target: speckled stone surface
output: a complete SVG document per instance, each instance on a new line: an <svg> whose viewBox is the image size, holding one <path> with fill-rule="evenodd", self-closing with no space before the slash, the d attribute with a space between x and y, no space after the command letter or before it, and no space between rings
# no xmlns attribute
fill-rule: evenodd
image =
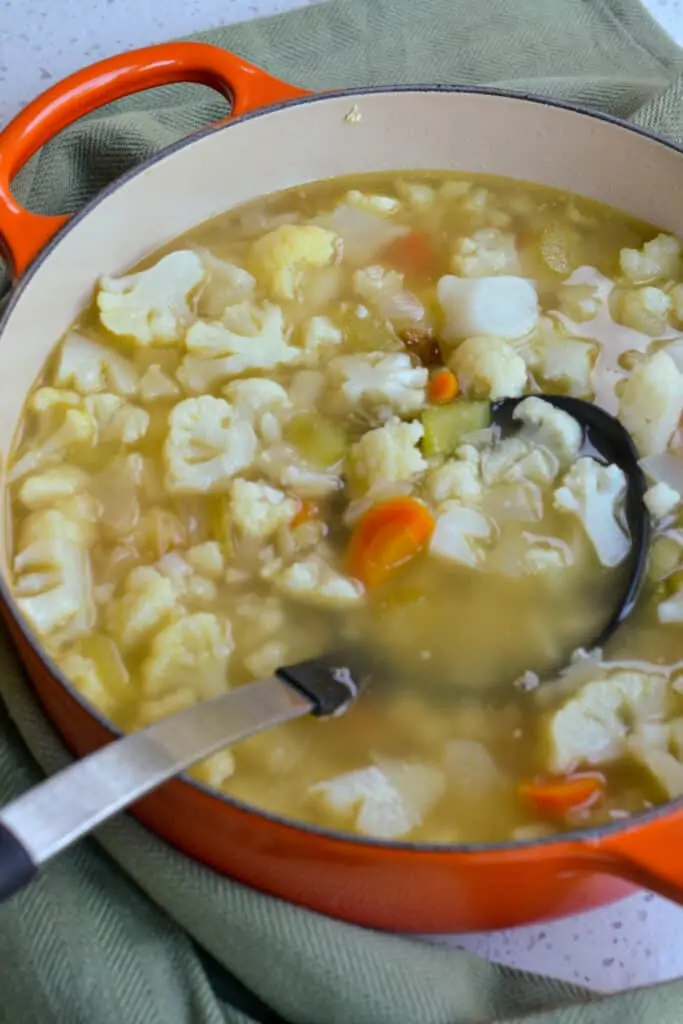
<svg viewBox="0 0 683 1024"><path fill-rule="evenodd" d="M84 65L114 53L223 24L303 6L308 0L196 0L160 5L153 0L65 0L0 0L0 125L6 122L19 108L51 83ZM450 944L463 946L488 958L609 991L644 985L683 975L683 910L649 894L640 894L602 911L589 913L562 922L495 933L444 938ZM651 12L669 33L683 46L683 0L645 0Z"/></svg>

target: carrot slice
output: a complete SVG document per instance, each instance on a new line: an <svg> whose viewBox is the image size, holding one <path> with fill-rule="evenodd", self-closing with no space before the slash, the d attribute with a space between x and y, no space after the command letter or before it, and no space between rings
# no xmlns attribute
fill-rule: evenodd
<svg viewBox="0 0 683 1024"><path fill-rule="evenodd" d="M292 520L290 525L294 528L304 524L317 517L319 511L317 505L313 502L305 499L301 501L299 509Z"/></svg>
<svg viewBox="0 0 683 1024"><path fill-rule="evenodd" d="M439 261L438 256L428 236L417 230L400 236L389 243L382 251L380 255L380 262L385 263L411 277L418 277L425 278L437 274L439 267Z"/></svg>
<svg viewBox="0 0 683 1024"><path fill-rule="evenodd" d="M446 368L442 368L433 373L429 380L427 392L429 400L432 404L446 404L455 398L459 392L459 384L457 378L453 372Z"/></svg>
<svg viewBox="0 0 683 1024"><path fill-rule="evenodd" d="M361 581L366 587L371 588L385 581L392 572L416 556L429 540L435 525L433 517L425 505L414 498L399 497L376 504L366 511L358 521L351 537L347 555L347 569L350 575Z"/></svg>
<svg viewBox="0 0 683 1024"><path fill-rule="evenodd" d="M600 799L604 792L605 779L599 774L582 773L560 778L522 783L519 790L520 796L539 810L553 817L566 817L570 812L590 807Z"/></svg>

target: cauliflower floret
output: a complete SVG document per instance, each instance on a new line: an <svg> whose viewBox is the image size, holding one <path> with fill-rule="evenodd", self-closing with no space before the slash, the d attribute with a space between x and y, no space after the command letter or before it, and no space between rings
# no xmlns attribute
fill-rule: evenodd
<svg viewBox="0 0 683 1024"><path fill-rule="evenodd" d="M198 254L189 250L180 250L167 255L147 270L118 278L102 277L96 300L102 324L112 333L126 338L141 346L172 344L180 340L191 315L187 298L204 279L206 271Z"/></svg>
<svg viewBox="0 0 683 1024"><path fill-rule="evenodd" d="M429 552L434 556L451 562L455 562L474 568L481 564L485 556L485 552L481 542L489 540L492 532L490 522L479 511L462 505L456 501L448 501L440 505L435 527L429 542Z"/></svg>
<svg viewBox="0 0 683 1024"><path fill-rule="evenodd" d="M266 539L274 535L280 527L291 522L298 512L299 502L295 499L288 497L284 492L265 483L237 479L232 482L230 490L230 509L233 521L243 534Z"/></svg>
<svg viewBox="0 0 683 1024"><path fill-rule="evenodd" d="M396 190L402 199L415 209L419 210L423 210L433 205L436 199L436 192L434 188L428 185L417 182L409 182L399 181L396 185Z"/></svg>
<svg viewBox="0 0 683 1024"><path fill-rule="evenodd" d="M204 607L217 601L218 593L215 581L217 577L214 572L204 575L196 566L204 560L196 554L199 545L191 549L183 555L178 551L170 551L161 557L155 568L173 584L178 600L195 609L196 606Z"/></svg>
<svg viewBox="0 0 683 1024"><path fill-rule="evenodd" d="M470 336L483 335L506 339L518 339L529 333L536 326L539 316L537 292L532 282L523 278L505 275L490 277L465 278L447 275L440 279L437 285L437 299L443 311L444 319L441 337L444 342L451 343Z"/></svg>
<svg viewBox="0 0 683 1024"><path fill-rule="evenodd" d="M298 451L291 445L278 442L271 445L263 452L258 461L258 468L273 482L300 498L318 499L327 497L341 488L342 482L338 474L332 470L324 471L317 470L303 459Z"/></svg>
<svg viewBox="0 0 683 1024"><path fill-rule="evenodd" d="M164 623L175 609L178 601L177 591L172 581L151 566L138 566L131 571L126 578L121 596L113 600L106 610L106 624L108 632L115 637L123 650L130 650L145 640Z"/></svg>
<svg viewBox="0 0 683 1024"><path fill-rule="evenodd" d="M592 319L596 316L600 308L601 300L598 288L592 285L583 283L565 283L558 290L558 311L575 323L583 323Z"/></svg>
<svg viewBox="0 0 683 1024"><path fill-rule="evenodd" d="M289 410L292 404L288 394L282 386L273 381L261 378L255 378L233 381L223 389L223 393L227 399L234 407L239 415L247 419L252 420L259 414L268 412L277 414Z"/></svg>
<svg viewBox="0 0 683 1024"><path fill-rule="evenodd" d="M588 457L579 459L564 475L561 486L556 489L553 499L554 507L560 511L572 513L577 516L594 548L601 565L611 568L621 563L628 555L631 545L629 535L621 524L619 506L626 490L626 479L622 470L616 465L605 466Z"/></svg>
<svg viewBox="0 0 683 1024"><path fill-rule="evenodd" d="M409 416L419 411L425 403L425 394L428 381L427 368L414 366L408 353L391 353L373 352L366 354L339 356L329 361L328 378L336 404L355 411L359 409L373 416L380 422L394 415Z"/></svg>
<svg viewBox="0 0 683 1024"><path fill-rule="evenodd" d="M189 774L198 781L218 790L235 772L235 756L231 750L227 749L215 754L189 769Z"/></svg>
<svg viewBox="0 0 683 1024"><path fill-rule="evenodd" d="M383 426L367 432L350 450L348 474L356 492L369 494L380 490L388 484L411 481L427 469L427 464L418 447L424 433L423 425L416 421L404 423L397 419L392 419Z"/></svg>
<svg viewBox="0 0 683 1024"><path fill-rule="evenodd" d="M442 466L430 470L425 479L425 486L429 498L437 504L447 501L454 500L466 504L472 504L480 501L483 491L478 450L465 445L465 448L456 452L456 458L447 460Z"/></svg>
<svg viewBox="0 0 683 1024"><path fill-rule="evenodd" d="M671 298L661 289L651 286L646 286L640 288L627 290L617 297L615 304L614 318L620 323L634 330L655 338L665 333L668 325L668 317L672 306Z"/></svg>
<svg viewBox="0 0 683 1024"><path fill-rule="evenodd" d="M384 321L409 322L418 322L424 318L425 312L423 304L415 295L404 288L404 276L395 270L387 269L381 265L374 265L355 271L353 279L354 289L360 298L373 308L378 317Z"/></svg>
<svg viewBox="0 0 683 1024"><path fill-rule="evenodd" d="M207 541L189 548L185 553L186 560L194 571L201 576L209 580L217 580L221 578L225 570L225 559L219 543L215 541Z"/></svg>
<svg viewBox="0 0 683 1024"><path fill-rule="evenodd" d="M295 299L304 272L308 269L328 266L336 260L339 250L339 238L334 232L314 224L304 225L283 224L254 242L250 251L250 264L256 273L262 273L272 294L279 299Z"/></svg>
<svg viewBox="0 0 683 1024"><path fill-rule="evenodd" d="M481 453L481 472L484 483L487 487L505 483L529 483L545 485L554 481L559 471L559 462L555 455L547 449L538 447L520 436L513 436L498 442L491 449Z"/></svg>
<svg viewBox="0 0 683 1024"><path fill-rule="evenodd" d="M282 310L277 306L265 303L258 307L246 302L238 306L230 307L225 311L222 323L198 321L187 331L186 342L188 353L183 359L177 373L179 382L190 392L203 392L230 377L252 371L266 371L301 360L302 349L289 345Z"/></svg>
<svg viewBox="0 0 683 1024"><path fill-rule="evenodd" d="M587 340L566 335L559 324L549 317L542 317L533 336L520 352L530 370L544 381L561 384L564 390L572 396L583 397L590 395L592 388L592 376L599 349L596 344Z"/></svg>
<svg viewBox="0 0 683 1024"><path fill-rule="evenodd" d="M55 375L55 384L61 388L71 388L83 395L106 391L110 391L128 397L136 393L138 382L138 373L133 363L120 354L107 347L72 331L65 340L61 349Z"/></svg>
<svg viewBox="0 0 683 1024"><path fill-rule="evenodd" d="M554 774L569 773L582 766L596 765L620 759L628 753L628 737L649 723L661 721L665 718L668 706L668 690L666 677L662 675L650 675L644 672L623 670L616 672L607 678L589 681L550 717L548 727L547 769Z"/></svg>
<svg viewBox="0 0 683 1024"><path fill-rule="evenodd" d="M69 681L82 695L87 700L103 713L111 715L116 709L118 701L118 696L105 679L95 659L73 651L69 651L57 659L59 668Z"/></svg>
<svg viewBox="0 0 683 1024"><path fill-rule="evenodd" d="M659 279L665 280L678 277L680 267L681 244L674 236L660 234L655 238L644 244L640 250L625 248L620 251L620 264L622 272L632 283L639 284Z"/></svg>
<svg viewBox="0 0 683 1024"><path fill-rule="evenodd" d="M110 393L88 395L84 400L84 407L96 422L98 442L106 443L111 442L127 445L134 445L146 435L150 421L150 415L146 410L128 403L118 396Z"/></svg>
<svg viewBox="0 0 683 1024"><path fill-rule="evenodd" d="M216 258L208 250L201 250L200 256L208 274L198 298L198 314L203 317L220 318L227 307L252 299L256 286L256 280L248 271L230 262Z"/></svg>
<svg viewBox="0 0 683 1024"><path fill-rule="evenodd" d="M344 261L359 265L372 260L376 253L394 239L410 232L408 225L396 223L392 217L383 216L344 202L331 212L315 218L315 224L330 231L342 238Z"/></svg>
<svg viewBox="0 0 683 1024"><path fill-rule="evenodd" d="M139 394L141 399L146 402L151 402L159 400L174 398L180 394L180 389L177 383L157 364L152 364L145 372L139 382Z"/></svg>
<svg viewBox="0 0 683 1024"><path fill-rule="evenodd" d="M628 748L629 754L647 769L667 799L672 800L683 796L683 764L672 754L665 750L654 748L648 744L646 740L636 736L629 741Z"/></svg>
<svg viewBox="0 0 683 1024"><path fill-rule="evenodd" d="M173 493L194 494L229 490L231 478L252 464L256 456L258 443L251 424L235 416L233 408L225 399L206 396L187 399L177 404L169 414L169 431L163 449L166 468L166 488Z"/></svg>
<svg viewBox="0 0 683 1024"><path fill-rule="evenodd" d="M674 361L666 352L660 350L637 365L623 384L620 392L618 416L623 425L630 433L641 455L646 456L664 452L677 426L683 410L683 377L678 370Z"/></svg>
<svg viewBox="0 0 683 1024"><path fill-rule="evenodd" d="M416 763L386 761L381 767L371 766L353 771L315 785L309 789L309 799L324 806L344 823L352 824L359 833L383 839L393 839L407 835L422 822L424 817L443 795L446 785L444 775L434 766Z"/></svg>
<svg viewBox="0 0 683 1024"><path fill-rule="evenodd" d="M13 561L14 591L20 610L40 637L59 630L66 630L70 638L83 635L91 629L96 617L89 555L87 544L89 539L80 523L69 518L61 510L51 509L34 512L23 523L20 534L17 554Z"/></svg>
<svg viewBox="0 0 683 1024"><path fill-rule="evenodd" d="M519 260L513 235L504 233L496 228L484 228L474 233L472 237L457 239L451 259L451 269L455 275L465 277L486 277L504 274L515 274L519 272Z"/></svg>
<svg viewBox="0 0 683 1024"><path fill-rule="evenodd" d="M311 365L320 361L321 357L338 347L343 339L343 333L328 316L314 316L306 323L302 331L302 347L308 361Z"/></svg>
<svg viewBox="0 0 683 1024"><path fill-rule="evenodd" d="M6 478L11 483L51 463L67 461L69 456L75 449L92 446L96 438L96 424L92 417L83 410L67 408L61 423L53 433L44 428L40 430L38 438L31 439L30 446L11 464Z"/></svg>
<svg viewBox="0 0 683 1024"><path fill-rule="evenodd" d="M377 215L384 216L392 216L400 210L401 204L397 199L383 195L364 193L358 190L351 190L346 193L345 202L350 205Z"/></svg>
<svg viewBox="0 0 683 1024"><path fill-rule="evenodd" d="M645 505L652 516L659 519L665 518L672 513L681 501L681 494L664 482L658 482L648 489L644 496Z"/></svg>
<svg viewBox="0 0 683 1024"><path fill-rule="evenodd" d="M364 593L362 585L357 581L341 574L319 556L312 555L308 558L292 564L274 574L273 583L286 596L304 603L327 608L345 608L354 606L362 600Z"/></svg>
<svg viewBox="0 0 683 1024"><path fill-rule="evenodd" d="M509 344L500 338L489 336L481 336L468 338L458 346L452 356L449 364L455 373L464 392L468 394L494 399L520 396L524 390L527 378L527 373L524 361Z"/></svg>
<svg viewBox="0 0 683 1024"><path fill-rule="evenodd" d="M583 442L583 432L579 423L566 412L539 398L531 397L521 401L514 411L513 419L523 424L523 434L533 444L547 448L561 460L572 461L577 458Z"/></svg>
<svg viewBox="0 0 683 1024"><path fill-rule="evenodd" d="M61 501L82 493L87 487L89 480L88 474L83 470L75 466L64 465L48 469L39 474L26 478L18 490L18 499L23 505L32 510L44 508L53 508Z"/></svg>
<svg viewBox="0 0 683 1024"><path fill-rule="evenodd" d="M165 627L153 637L150 647L150 654L143 663L141 671L144 691L147 696L152 698L187 689L191 690L199 700L215 697L229 689L228 666L233 649L232 630L229 622L212 614L201 612L183 618Z"/></svg>
<svg viewBox="0 0 683 1024"><path fill-rule="evenodd" d="M673 594L659 604L657 610L658 620L664 624L674 624L683 622L683 589L677 589Z"/></svg>

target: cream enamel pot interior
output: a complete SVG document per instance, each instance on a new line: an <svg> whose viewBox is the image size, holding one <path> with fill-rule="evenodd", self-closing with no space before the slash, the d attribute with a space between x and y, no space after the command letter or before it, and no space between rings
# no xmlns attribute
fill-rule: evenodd
<svg viewBox="0 0 683 1024"><path fill-rule="evenodd" d="M110 59L76 74L38 98L0 134L0 240L18 281L2 320L0 339L0 448L5 465L25 397L55 342L90 297L98 275L122 271L159 246L207 218L256 196L329 176L396 169L454 169L503 175L572 190L621 209L683 236L683 153L615 121L530 99L484 91L429 87L380 88L310 96L273 78L236 57L206 45L185 43L153 47ZM605 828L516 845L441 847L370 841L289 822L253 809L182 778L146 797L133 811L145 824L185 853L254 887L321 912L373 927L426 933L497 928L566 914L617 899L637 883L683 903L683 802ZM16 172L43 143L82 114L129 93L180 80L203 82L234 98L232 118L170 148L106 190L73 219L30 215L12 198L9 185ZM2 610L44 708L72 752L80 756L111 740L115 732L62 678L23 623L9 593L6 537L2 534Z"/></svg>

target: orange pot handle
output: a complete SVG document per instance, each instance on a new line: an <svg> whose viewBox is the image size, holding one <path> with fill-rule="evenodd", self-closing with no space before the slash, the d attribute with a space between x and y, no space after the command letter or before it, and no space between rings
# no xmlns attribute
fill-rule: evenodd
<svg viewBox="0 0 683 1024"><path fill-rule="evenodd" d="M683 811L666 812L663 808L662 817L645 824L634 823L634 827L605 837L597 841L593 850L602 862L602 869L683 906Z"/></svg>
<svg viewBox="0 0 683 1024"><path fill-rule="evenodd" d="M54 235L70 219L67 215L45 216L26 211L11 193L11 181L36 151L65 128L87 114L106 104L143 90L179 82L195 82L211 87L232 101L231 119L256 109L304 95L304 91L279 80L239 57L209 44L182 42L155 45L105 59L71 75L36 98L0 133L0 253L9 265L13 279L17 279Z"/></svg>

